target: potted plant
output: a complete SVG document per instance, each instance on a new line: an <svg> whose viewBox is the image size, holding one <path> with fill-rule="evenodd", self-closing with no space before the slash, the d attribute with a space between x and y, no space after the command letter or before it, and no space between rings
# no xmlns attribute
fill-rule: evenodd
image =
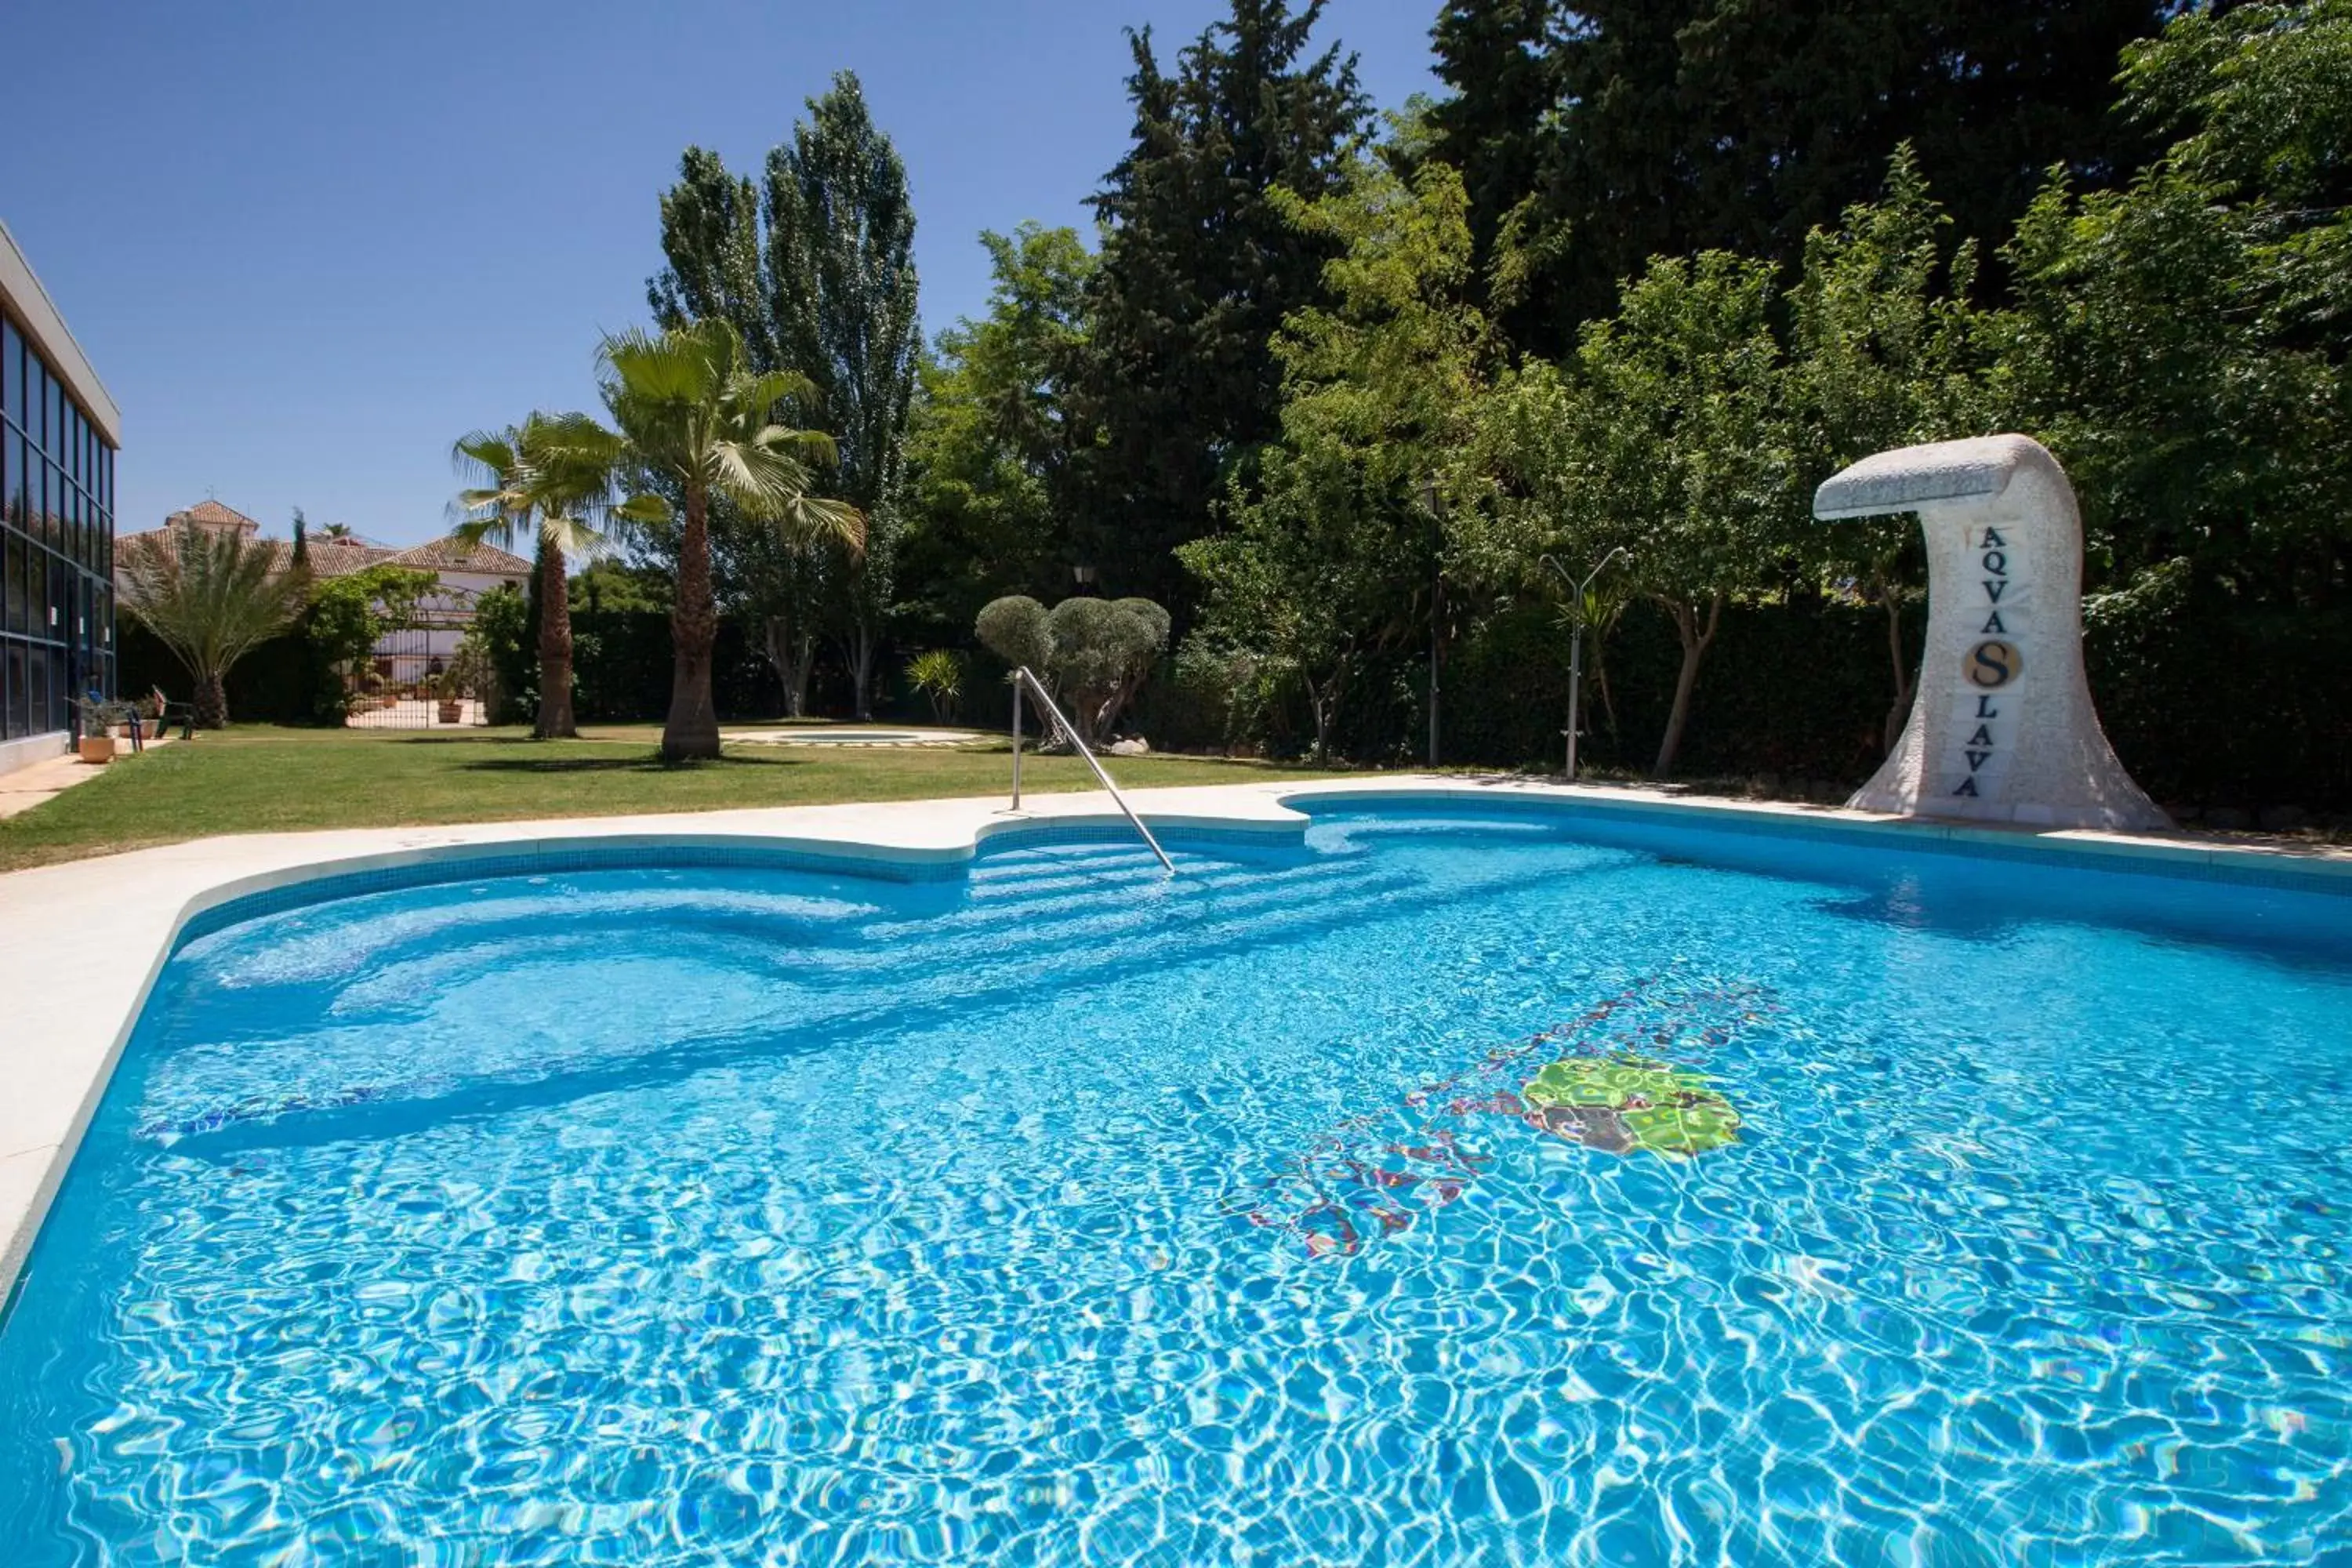
<svg viewBox="0 0 2352 1568"><path fill-rule="evenodd" d="M488 660L481 647L469 632L452 655L438 679L439 704L437 717L440 723L455 725L465 721L465 700L469 694L487 686L488 671Z"/></svg>
<svg viewBox="0 0 2352 1568"><path fill-rule="evenodd" d="M76 705L80 717L80 737L78 743L79 757L86 763L104 764L111 762L116 751L116 740L111 731L111 722L116 704L81 700Z"/></svg>

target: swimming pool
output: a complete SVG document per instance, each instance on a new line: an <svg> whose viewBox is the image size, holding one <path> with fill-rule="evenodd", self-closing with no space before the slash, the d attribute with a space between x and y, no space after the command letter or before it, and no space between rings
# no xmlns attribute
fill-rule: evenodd
<svg viewBox="0 0 2352 1568"><path fill-rule="evenodd" d="M18 1563L932 1561L1980 1563L2296 1561L2352 1544L2352 898L1428 803L1321 814L1298 849L1177 841L1179 879L1119 842L1030 843L983 855L967 879L902 883L753 868L623 868L440 882L262 914L194 937L168 966L48 1219L0 1338L0 1535Z"/></svg>

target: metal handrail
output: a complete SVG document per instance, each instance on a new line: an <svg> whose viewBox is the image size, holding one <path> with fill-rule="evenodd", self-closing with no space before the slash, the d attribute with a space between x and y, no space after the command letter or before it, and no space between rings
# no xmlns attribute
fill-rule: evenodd
<svg viewBox="0 0 2352 1568"><path fill-rule="evenodd" d="M1059 731L1064 734L1171 877L1176 869L1172 861L1055 704L1038 679L1024 666L1013 671L1013 698L1012 731L1013 747L1011 810L1021 808L1023 687L1025 683Z"/></svg>

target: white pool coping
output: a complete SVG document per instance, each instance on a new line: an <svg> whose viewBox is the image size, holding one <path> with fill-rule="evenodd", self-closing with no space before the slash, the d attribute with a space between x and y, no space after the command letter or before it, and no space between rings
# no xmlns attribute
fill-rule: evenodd
<svg viewBox="0 0 2352 1568"><path fill-rule="evenodd" d="M714 847L794 852L950 874L992 834L1043 826L1118 827L1123 821L1107 795L1034 795L1017 815L999 797L223 837L0 875L0 1301L5 1301L155 979L189 921L228 901L328 877L478 857L575 853L583 849ZM1353 797L1445 795L1469 801L1561 799L1595 811L1772 833L1798 826L1812 834L1897 848L1984 845L2006 857L2114 858L2118 865L2210 877L2214 867L2277 868L2352 889L2352 856L2295 853L2185 836L2141 837L1926 822L1786 804L1678 796L1654 790L1560 786L1526 780L1389 774L1371 778L1135 790L1129 796L1153 826L1296 834L1307 820L1283 802Z"/></svg>

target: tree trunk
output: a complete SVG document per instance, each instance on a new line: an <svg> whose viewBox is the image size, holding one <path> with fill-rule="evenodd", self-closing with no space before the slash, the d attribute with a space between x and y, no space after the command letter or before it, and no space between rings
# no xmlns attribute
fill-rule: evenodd
<svg viewBox="0 0 2352 1568"><path fill-rule="evenodd" d="M1887 612L1889 650L1894 677L1894 694L1883 728L1883 752L1892 754L1902 734L1914 697L1915 681L1913 670L1905 657L1902 626L1901 595L1899 586L1889 580L1880 583L1881 598Z"/></svg>
<svg viewBox="0 0 2352 1568"><path fill-rule="evenodd" d="M1590 679L1597 689L1613 746L1622 745L1618 719L1613 703L1613 697L1603 658L1603 639L1596 638L1590 670Z"/></svg>
<svg viewBox="0 0 2352 1568"><path fill-rule="evenodd" d="M874 668L879 645L878 630L862 615L856 619L850 641L854 721L869 722L873 716Z"/></svg>
<svg viewBox="0 0 2352 1568"><path fill-rule="evenodd" d="M717 629L710 566L706 490L698 479L688 483L685 499L685 520L681 534L677 602L673 614L674 668L673 696L662 739L661 756L667 763L719 758L720 744L712 696L712 654Z"/></svg>
<svg viewBox="0 0 2352 1568"><path fill-rule="evenodd" d="M215 669L202 672L197 677L193 696L194 721L197 728L216 730L226 727L227 718L225 687L225 672Z"/></svg>
<svg viewBox="0 0 2352 1568"><path fill-rule="evenodd" d="M539 645L541 666L540 690L533 734L536 739L577 738L572 700L573 643L568 600L568 574L561 545L542 536L539 548L539 583L541 614Z"/></svg>
<svg viewBox="0 0 2352 1568"><path fill-rule="evenodd" d="M814 633L804 630L795 636L786 616L770 616L762 619L762 636L766 654L779 677L783 691L783 718L795 720L806 717L815 641Z"/></svg>
<svg viewBox="0 0 2352 1568"><path fill-rule="evenodd" d="M1668 720L1653 771L1654 778L1663 779L1670 775L1678 752L1688 715L1691 695L1705 655L1718 626L1725 596L1717 591L1709 601L1704 631L1699 626L1696 606L1680 598L1665 604L1675 620L1683 655Z"/></svg>
<svg viewBox="0 0 2352 1568"><path fill-rule="evenodd" d="M1346 671L1344 667L1334 672L1328 681L1318 684L1308 677L1307 683L1316 730L1312 760L1318 764L1329 762L1329 733L1336 721L1337 711L1344 689Z"/></svg>

